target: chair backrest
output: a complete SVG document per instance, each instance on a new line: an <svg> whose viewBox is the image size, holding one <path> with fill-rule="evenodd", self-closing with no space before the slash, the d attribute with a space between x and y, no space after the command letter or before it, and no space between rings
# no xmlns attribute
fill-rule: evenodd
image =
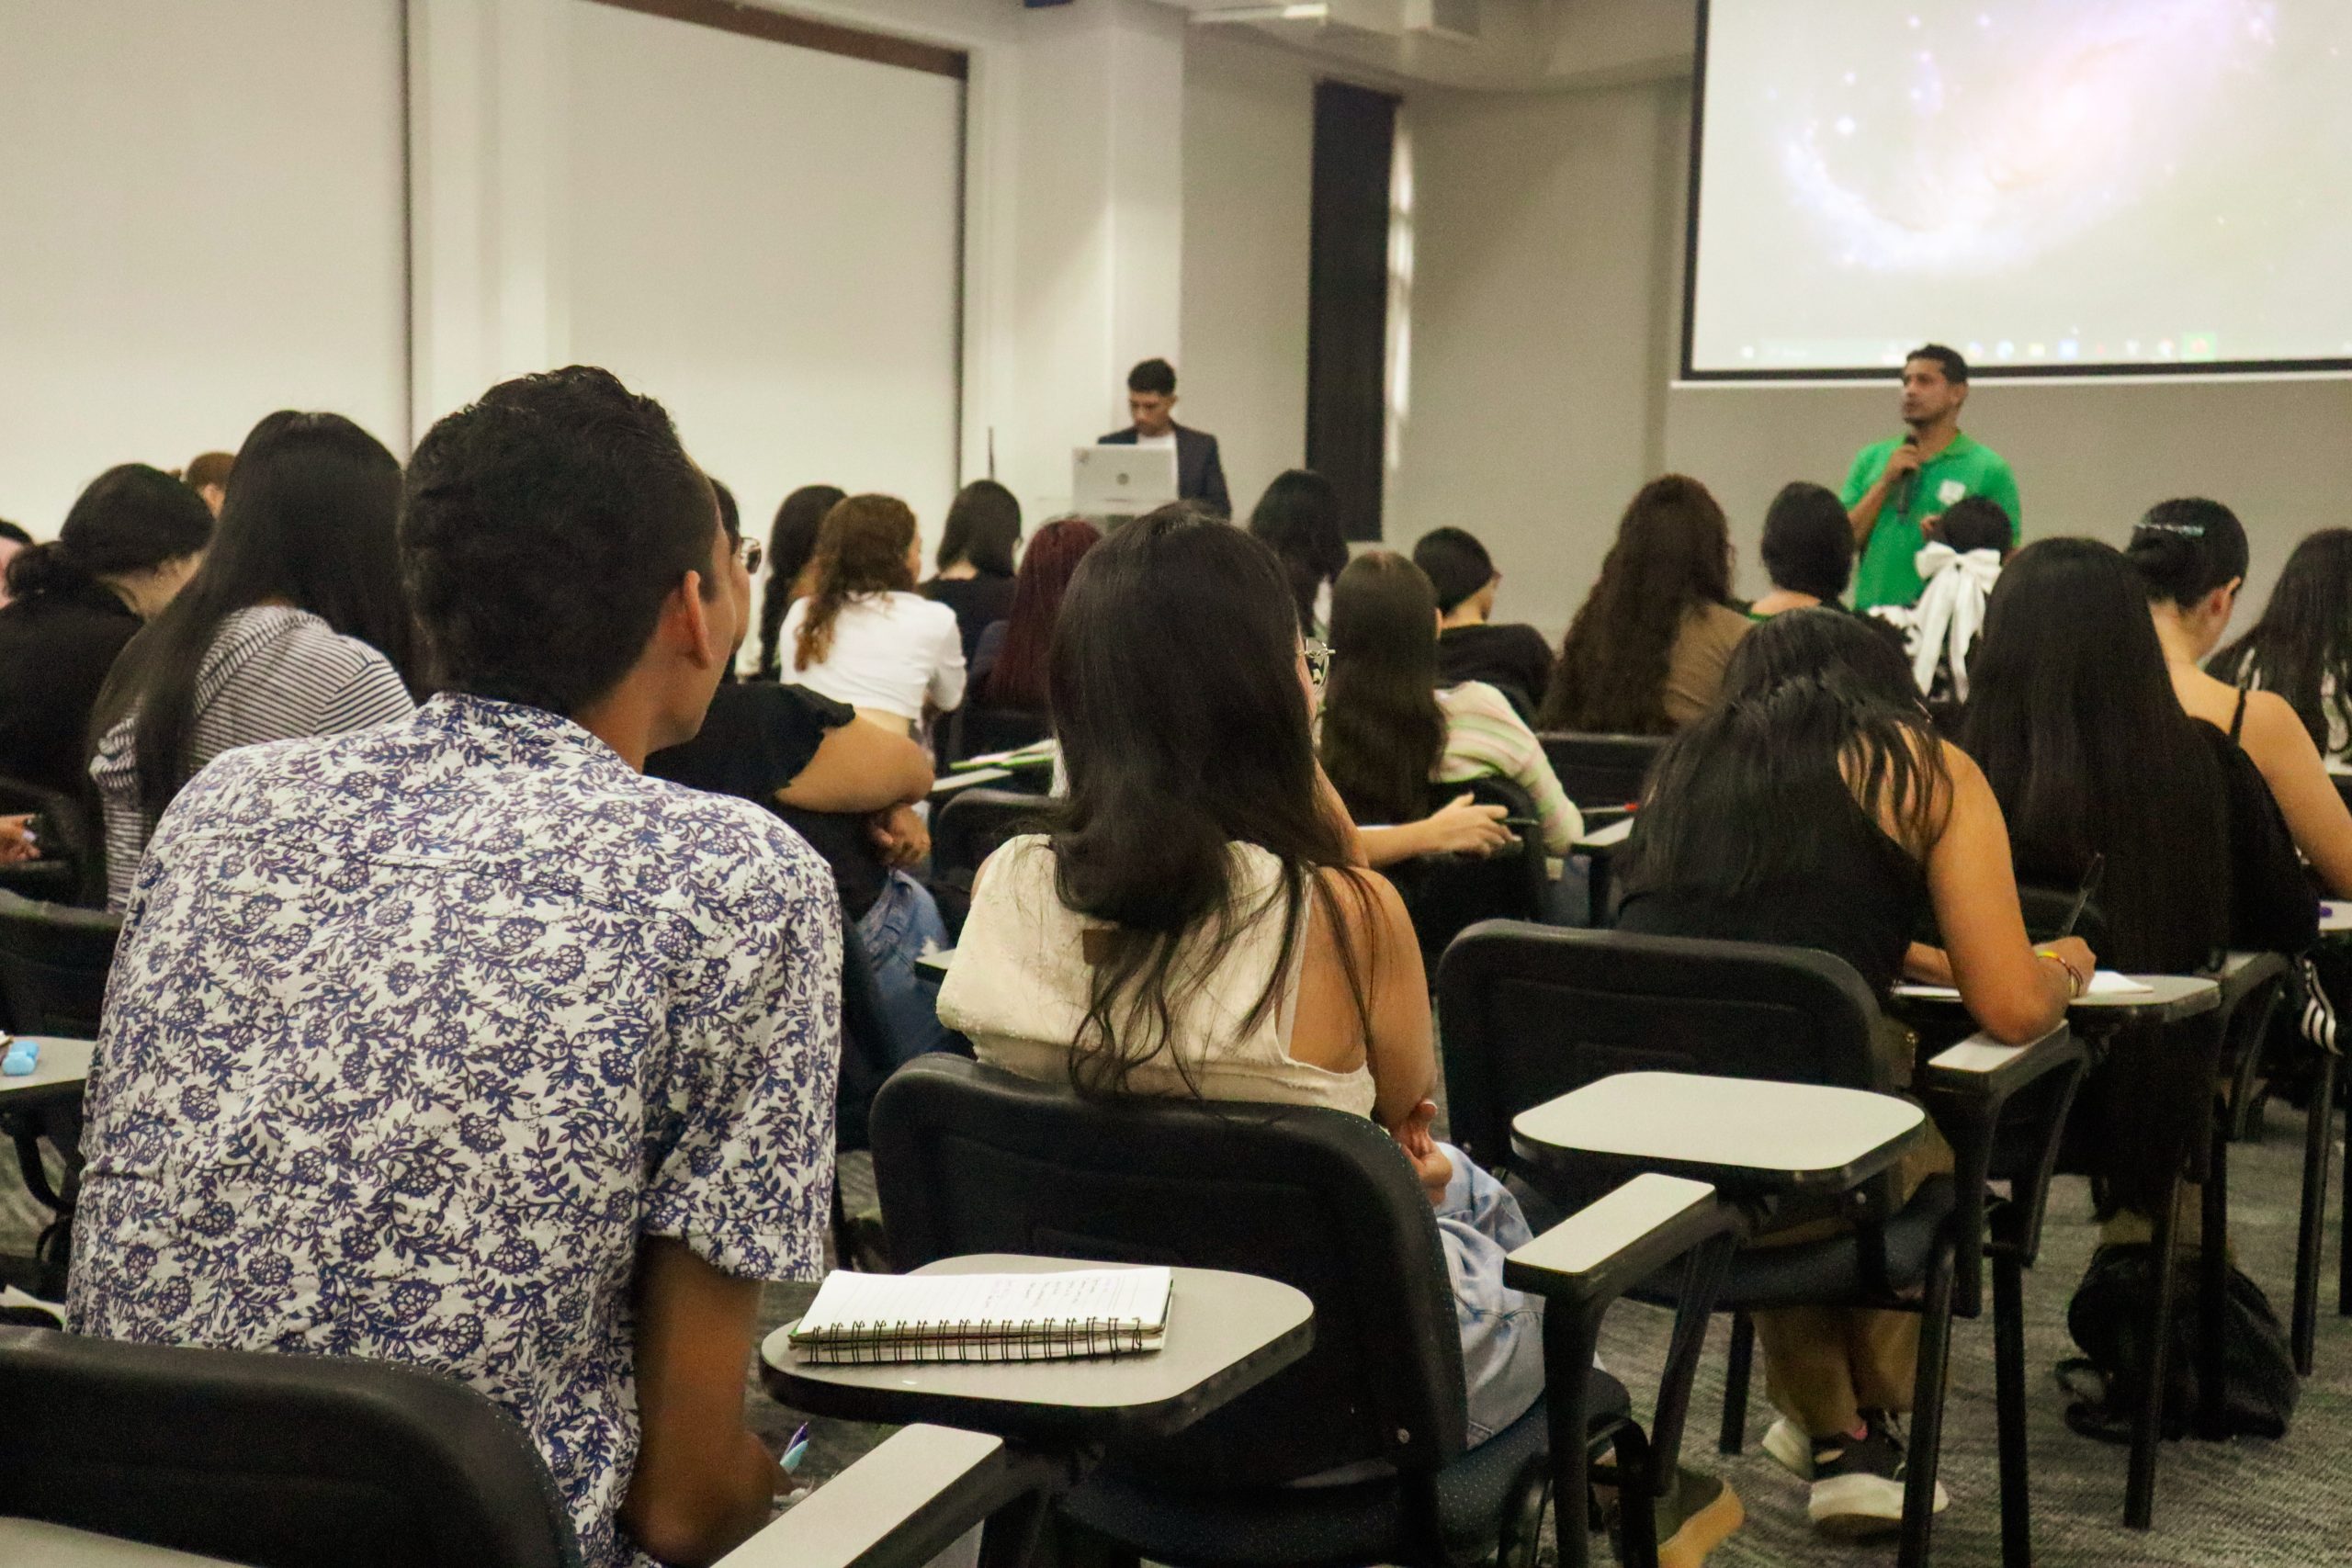
<svg viewBox="0 0 2352 1568"><path fill-rule="evenodd" d="M1432 976L1441 954L1461 931L1483 919L1533 919L1542 916L1546 879L1546 852L1539 828L1521 827L1518 845L1484 859L1464 855L1434 855L1386 868L1407 905L1422 951L1425 970ZM1479 804L1503 807L1508 816L1525 823L1537 819L1532 797L1510 780L1490 776L1465 783L1432 785L1430 797L1432 811L1467 791Z"/></svg>
<svg viewBox="0 0 2352 1568"><path fill-rule="evenodd" d="M117 915L28 899L0 890L0 1020L13 1032L95 1039L98 1029L107 978L122 921Z"/></svg>
<svg viewBox="0 0 2352 1568"><path fill-rule="evenodd" d="M1871 1044L1877 1003L1859 974L1842 960L1813 949L1496 922L1472 927L1449 946L1438 971L1438 1012L1453 1139L1489 1168L1510 1161L1510 1125L1515 1114L1607 1076L1630 1071L1662 1070L1879 1089L1889 1088Z"/></svg>
<svg viewBox="0 0 2352 1568"><path fill-rule="evenodd" d="M969 889L974 874L988 856L1010 839L1034 828L1047 802L1040 795L975 785L949 795L933 820L933 879L955 887Z"/></svg>
<svg viewBox="0 0 2352 1568"><path fill-rule="evenodd" d="M2020 904L2030 940L2039 942L2055 939L2074 909L2077 889L2018 885ZM2103 912L2096 902L2086 903L2075 920L2072 934L2080 937L2097 955L2108 953L2108 929Z"/></svg>
<svg viewBox="0 0 2352 1568"><path fill-rule="evenodd" d="M1329 1109L1137 1099L1102 1102L947 1055L929 1055L898 1071L876 1097L872 1127L876 1183L894 1259L903 1269L961 1254L997 1252L1210 1268L1273 1278L1299 1289L1314 1303L1314 1348L1301 1360L1179 1436L1120 1456L1166 1485L1217 1488L1270 1485L1368 1460L1430 1472L1464 1450L1466 1416L1457 1325L1431 1208L1408 1161L1370 1121Z"/></svg>
<svg viewBox="0 0 2352 1568"><path fill-rule="evenodd" d="M1544 732L1538 737L1566 794L1582 809L1625 806L1640 799L1650 770L1669 738L1660 736L1560 732Z"/></svg>
<svg viewBox="0 0 2352 1568"><path fill-rule="evenodd" d="M979 706L968 701L956 713L953 727L953 761L1022 748L1047 739L1052 734L1049 718L1044 714L1013 708Z"/></svg>
<svg viewBox="0 0 2352 1568"><path fill-rule="evenodd" d="M0 1330L0 1513L267 1568L567 1568L581 1562L570 1518L539 1455L522 1427L486 1397L461 1383L413 1368L349 1359L139 1345L26 1327Z"/></svg>

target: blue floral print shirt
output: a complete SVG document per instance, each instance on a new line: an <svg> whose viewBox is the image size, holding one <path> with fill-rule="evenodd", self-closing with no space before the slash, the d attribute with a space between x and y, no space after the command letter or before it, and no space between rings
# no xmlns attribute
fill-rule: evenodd
<svg viewBox="0 0 2352 1568"><path fill-rule="evenodd" d="M768 1280L817 1276L832 1178L842 931L831 873L807 844L758 806L644 778L580 726L531 706L445 694L410 718L353 734L229 751L204 770L166 812L138 874L112 977L92 1081L69 1311L75 1330L123 1339L389 1359L448 1372L491 1395L533 1435L567 1501L591 1568L645 1562L615 1523L639 1447L629 1290L642 1237L673 1236L729 1275Z"/></svg>

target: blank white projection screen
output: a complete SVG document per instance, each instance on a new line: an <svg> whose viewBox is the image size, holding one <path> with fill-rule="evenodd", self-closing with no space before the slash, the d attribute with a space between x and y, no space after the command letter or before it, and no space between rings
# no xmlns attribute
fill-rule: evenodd
<svg viewBox="0 0 2352 1568"><path fill-rule="evenodd" d="M2352 368L2352 0L1713 0L1705 7L1684 368L1695 379L1879 374L1922 341L1949 343L1993 375Z"/></svg>

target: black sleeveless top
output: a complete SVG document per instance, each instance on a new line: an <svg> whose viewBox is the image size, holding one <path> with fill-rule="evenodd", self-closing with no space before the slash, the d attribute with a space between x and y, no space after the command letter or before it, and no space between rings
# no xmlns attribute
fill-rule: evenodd
<svg viewBox="0 0 2352 1568"><path fill-rule="evenodd" d="M1642 831L1638 815L1626 855L1631 874L1616 925L1621 930L1655 934L1792 945L1826 952L1849 963L1882 1001L1900 976L1905 952L1927 919L1928 898L1924 869L1848 796L1841 820L1822 835L1813 863L1729 899L1711 890L1678 886L1669 870L1652 883L1634 845ZM1775 831L1774 824L1762 823L1758 831Z"/></svg>

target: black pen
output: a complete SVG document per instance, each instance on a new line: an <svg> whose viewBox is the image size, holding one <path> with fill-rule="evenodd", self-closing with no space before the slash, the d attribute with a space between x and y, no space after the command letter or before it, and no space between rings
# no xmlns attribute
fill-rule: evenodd
<svg viewBox="0 0 2352 1568"><path fill-rule="evenodd" d="M2078 919L2099 884L2104 869L2104 853L2095 852L2075 900L2064 923L2052 940L2062 939L2072 936Z"/></svg>

